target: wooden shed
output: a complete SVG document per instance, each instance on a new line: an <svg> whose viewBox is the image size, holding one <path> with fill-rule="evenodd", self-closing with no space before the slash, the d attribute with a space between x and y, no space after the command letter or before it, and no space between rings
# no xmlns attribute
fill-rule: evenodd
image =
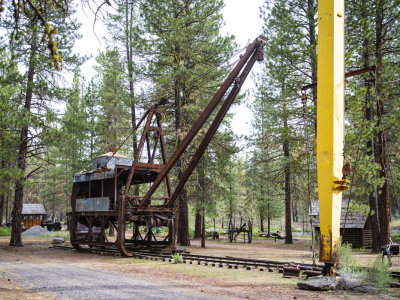
<svg viewBox="0 0 400 300"><path fill-rule="evenodd" d="M351 243L353 248L372 248L372 233L369 213L364 213L354 210L348 209L348 201L342 201L340 234L343 242ZM319 216L319 202L315 200L316 201L311 201L311 205L309 213L310 217L311 215L312 225L318 233L320 229Z"/></svg>
<svg viewBox="0 0 400 300"><path fill-rule="evenodd" d="M23 204L22 211L22 222L24 225L25 229L29 229L31 227L38 225L40 226L42 221L46 219L46 211L43 205L44 204Z"/></svg>

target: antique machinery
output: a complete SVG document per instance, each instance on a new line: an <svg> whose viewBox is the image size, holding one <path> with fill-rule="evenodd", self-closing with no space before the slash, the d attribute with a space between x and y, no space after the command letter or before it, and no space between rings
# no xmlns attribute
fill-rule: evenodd
<svg viewBox="0 0 400 300"><path fill-rule="evenodd" d="M221 123L253 66L255 62L263 60L263 49L265 38L260 36L247 46L245 53L241 56L239 61L194 124L168 161L167 162L161 124L161 114L157 107L166 103L165 98L148 110L139 122L135 129L136 131L146 119L138 146L137 155L132 159L120 155L114 150L93 160L93 170L85 171L75 174L71 198L72 211L69 215L70 237L72 245L76 248L84 246L95 247L118 248L125 256L132 256L133 250L140 247L153 248L161 247L170 251L174 251L175 233L175 222L174 205L175 201ZM225 95L225 98L195 153L174 190L172 191L168 175L174 165L221 101ZM117 235L116 241L109 241L106 235L106 229L110 226L116 227ZM168 234L161 239L154 234L153 227L163 227L168 229ZM133 195L131 187L139 184L141 195ZM145 235L139 229L144 226L148 229ZM150 184L148 190L145 184Z"/></svg>
<svg viewBox="0 0 400 300"><path fill-rule="evenodd" d="M247 225L246 223L242 223L242 218L240 218L240 223L239 227L235 227L235 220L231 218L229 222L228 231L228 238L231 243L235 240L235 242L237 238L242 232L244 241L245 242L247 236L247 240L250 244L252 241L253 230L252 226L252 222L249 218Z"/></svg>

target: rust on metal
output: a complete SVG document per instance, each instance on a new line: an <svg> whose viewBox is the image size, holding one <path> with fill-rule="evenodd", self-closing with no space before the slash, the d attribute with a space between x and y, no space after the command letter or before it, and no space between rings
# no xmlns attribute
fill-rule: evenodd
<svg viewBox="0 0 400 300"><path fill-rule="evenodd" d="M235 227L235 220L231 218L229 222L227 233L228 233L228 238L230 242L236 241L237 237L241 234L243 234L243 241L245 242L247 238L248 243L252 242L253 231L252 222L250 219L247 224L242 222L242 218L240 218L240 223L239 227Z"/></svg>
<svg viewBox="0 0 400 300"><path fill-rule="evenodd" d="M374 73L376 69L376 66L373 65L373 66L368 67L352 71L345 73L345 78L349 78L358 75L363 74L368 72L372 73L370 72ZM310 84L309 84L302 87L301 90L304 91L317 86L317 82L315 82Z"/></svg>
<svg viewBox="0 0 400 300"><path fill-rule="evenodd" d="M155 105L148 109L135 127L131 134L142 127L142 132L137 151L133 159L121 155L118 151L121 147L112 147L109 152L93 160L93 169L75 174L71 197L71 211L68 216L69 222L71 244L77 249L84 247L100 247L112 250L119 250L124 256L132 256L134 251L143 248L151 249L160 248L173 252L175 248L176 224L175 207L174 203L222 121L248 75L255 62L263 59L263 46L266 38L259 36L247 48L245 53L211 100L175 151L171 158L167 160L161 121L162 117L158 107L167 103L167 99L163 98ZM205 135L174 191L172 191L169 174L172 168L182 155L229 89L230 90ZM148 190L144 190L142 195L134 195L131 190L132 185L147 184L152 184ZM110 240L106 233L111 227L116 229L116 241ZM163 183L164 189L157 190Z"/></svg>

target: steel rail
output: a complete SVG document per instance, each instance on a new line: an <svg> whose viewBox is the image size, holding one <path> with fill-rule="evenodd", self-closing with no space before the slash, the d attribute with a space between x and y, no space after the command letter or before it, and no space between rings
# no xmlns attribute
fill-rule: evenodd
<svg viewBox="0 0 400 300"><path fill-rule="evenodd" d="M218 265L221 269L224 265L230 269L236 269L240 266L249 270L253 267L255 269L259 268L261 272L265 269L272 273L274 269L283 274L283 266L289 264L297 264L302 271L312 271L316 268L323 268L324 264L313 264L301 263L287 262L268 260L245 258L227 256L223 257L191 254L182 253L183 262L191 264L196 261L198 265L210 265L214 267ZM76 249L72 246L54 245L48 248L67 250L75 250L79 252L85 252L103 255L108 255L119 256L127 258L116 248L105 248L105 249L93 247L94 248L84 248ZM142 250L135 250L133 257L129 257L134 258L159 261L157 260L172 262L174 261L170 254L161 252ZM396 287L400 287L400 271L391 271L390 274L393 280L392 286Z"/></svg>

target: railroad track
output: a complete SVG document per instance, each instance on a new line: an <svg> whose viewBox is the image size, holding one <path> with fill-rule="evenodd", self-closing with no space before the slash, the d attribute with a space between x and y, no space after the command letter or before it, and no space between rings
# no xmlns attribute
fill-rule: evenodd
<svg viewBox="0 0 400 300"><path fill-rule="evenodd" d="M243 258L227 256L223 257L201 255L197 255L185 253L179 253L182 255L183 263L203 265L207 265L220 268L224 267L232 269L244 268L248 270L254 269L258 269L261 271L266 271L270 272L277 271L283 274L283 266L289 263L287 262ZM143 250L135 250L133 257L135 258L151 260L173 262L173 259L171 255L167 253ZM118 249L106 248L108 249L94 248L82 248L78 250L70 246L55 245L51 248L69 250L75 250L81 252L87 252L105 255L111 255L124 257ZM316 267L315 265L302 263L298 265L305 270L309 268ZM318 265L316 266L322 268L324 265Z"/></svg>
<svg viewBox="0 0 400 300"><path fill-rule="evenodd" d="M322 268L325 266L321 264L317 265L301 263L293 263L278 261L243 258L228 256L222 257L202 255L198 255L186 253L179 253L182 255L183 263L190 264L194 264L221 268L236 269L256 270L270 272L277 272L285 274L285 268L288 273L288 277L290 277L290 271L295 266L298 271L304 271L307 276L314 276L322 274ZM104 248L104 249L95 247L91 248L82 248L77 250L71 246L54 245L51 248L67 250L74 250L80 252L88 252L103 255L108 255L124 257L118 248ZM135 250L133 257L140 259L169 262L173 262L174 260L171 255L171 254L153 251L143 250ZM392 271L390 274L393 280L393 286L400 287L400 272L396 271Z"/></svg>

